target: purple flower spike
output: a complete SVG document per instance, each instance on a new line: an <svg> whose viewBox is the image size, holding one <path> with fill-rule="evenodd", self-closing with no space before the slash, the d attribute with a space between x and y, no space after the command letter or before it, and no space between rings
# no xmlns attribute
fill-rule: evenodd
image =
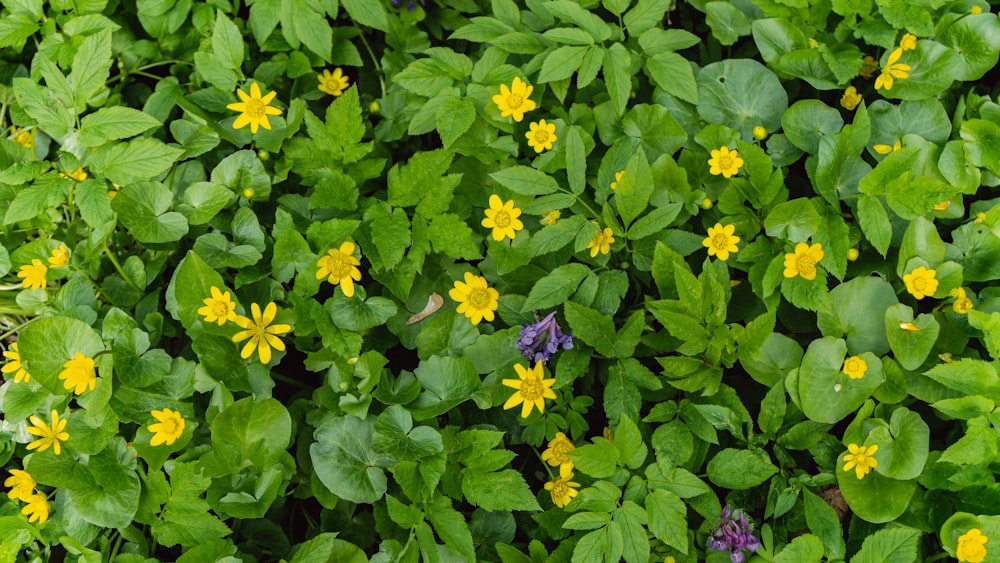
<svg viewBox="0 0 1000 563"><path fill-rule="evenodd" d="M573 348L573 338L571 334L564 334L555 319L555 310L539 321L533 324L522 324L517 344L517 348L522 354L525 359L532 363L541 362L545 364L559 349L568 350Z"/></svg>
<svg viewBox="0 0 1000 563"><path fill-rule="evenodd" d="M732 563L745 563L745 550L753 554L760 546L760 540L753 535L754 527L742 510L733 508L727 505L722 511L719 522L708 538L708 548L717 551L729 551L730 558Z"/></svg>

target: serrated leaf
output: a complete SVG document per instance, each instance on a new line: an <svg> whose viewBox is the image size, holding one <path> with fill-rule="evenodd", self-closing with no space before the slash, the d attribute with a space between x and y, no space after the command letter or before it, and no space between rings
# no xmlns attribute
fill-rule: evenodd
<svg viewBox="0 0 1000 563"><path fill-rule="evenodd" d="M455 97L443 99L436 112L436 127L441 137L443 145L447 147L451 145L469 130L476 118L476 113L473 104L467 100Z"/></svg>
<svg viewBox="0 0 1000 563"><path fill-rule="evenodd" d="M525 302L521 307L522 312L529 312L536 309L545 309L556 306L564 302L579 286L581 281L590 273L590 269L585 265L577 263L572 263L558 267L544 277L535 282Z"/></svg>
<svg viewBox="0 0 1000 563"><path fill-rule="evenodd" d="M111 28L105 28L85 38L73 58L72 69L69 78L76 92L75 104L79 108L86 107L87 100L96 95L104 88L110 73L111 59Z"/></svg>
<svg viewBox="0 0 1000 563"><path fill-rule="evenodd" d="M493 511L500 510L540 510L537 500L521 474L513 469L509 469L490 473L483 473L470 470L466 471L462 479L462 491L468 502L485 510Z"/></svg>
<svg viewBox="0 0 1000 563"><path fill-rule="evenodd" d="M86 116L81 120L80 137L81 144L90 147L96 147L108 141L123 139L134 136L161 125L159 121L144 112L132 108L121 106L112 106L114 107L103 108Z"/></svg>

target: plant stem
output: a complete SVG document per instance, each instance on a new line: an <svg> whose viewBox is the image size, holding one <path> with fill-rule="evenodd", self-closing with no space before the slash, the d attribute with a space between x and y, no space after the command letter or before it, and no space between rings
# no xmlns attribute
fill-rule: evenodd
<svg viewBox="0 0 1000 563"><path fill-rule="evenodd" d="M137 286L124 271L122 267L115 256L105 247L103 251L112 263L117 271L127 283L138 291L142 291L142 289Z"/></svg>

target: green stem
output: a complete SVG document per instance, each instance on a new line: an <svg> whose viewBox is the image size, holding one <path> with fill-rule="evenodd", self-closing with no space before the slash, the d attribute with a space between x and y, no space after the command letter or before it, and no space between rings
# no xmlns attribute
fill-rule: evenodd
<svg viewBox="0 0 1000 563"><path fill-rule="evenodd" d="M275 379L287 384L306 390L310 390L314 389L314 388L302 382L290 377L286 376L282 374L272 372L271 376Z"/></svg>
<svg viewBox="0 0 1000 563"><path fill-rule="evenodd" d="M363 33L359 35L359 36L377 71L379 79L382 95L383 98L386 94L386 88L383 75L382 68L378 60Z"/></svg>
<svg viewBox="0 0 1000 563"><path fill-rule="evenodd" d="M19 332L23 328L37 320L37 319L41 317L33 317L27 321L1 334L0 335L0 340L6 339L8 337Z"/></svg>
<svg viewBox="0 0 1000 563"><path fill-rule="evenodd" d="M103 252L110 260L114 266L117 271L127 283L138 291L142 291L142 289L137 286L124 271L122 267L115 256L107 249L109 248L104 248Z"/></svg>

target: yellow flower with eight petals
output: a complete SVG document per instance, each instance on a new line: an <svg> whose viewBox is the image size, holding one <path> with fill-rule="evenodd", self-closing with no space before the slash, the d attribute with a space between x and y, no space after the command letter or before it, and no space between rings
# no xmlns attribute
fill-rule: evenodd
<svg viewBox="0 0 1000 563"><path fill-rule="evenodd" d="M703 246L708 248L708 256L716 256L721 260L726 261L729 257L730 253L738 252L737 243L741 240L739 236L734 236L735 228L735 224L731 224L724 226L720 223L716 223L715 226L708 229L708 235L703 241Z"/></svg>
<svg viewBox="0 0 1000 563"><path fill-rule="evenodd" d="M841 106L850 111L853 111L860 103L863 99L863 95L859 94L854 86L849 86L844 92L840 100Z"/></svg>
<svg viewBox="0 0 1000 563"><path fill-rule="evenodd" d="M74 357L63 364L64 369L60 373L58 377L60 380L64 380L64 388L68 390L73 389L75 395L80 395L87 390L94 390L96 385L96 380L95 363L93 359L77 352Z"/></svg>
<svg viewBox="0 0 1000 563"><path fill-rule="evenodd" d="M60 245L59 247L53 250L51 255L48 259L49 266L53 268L64 267L69 263L69 251L65 245Z"/></svg>
<svg viewBox="0 0 1000 563"><path fill-rule="evenodd" d="M69 440L69 434L64 431L67 423L66 419L60 420L57 410L52 410L50 416L52 422L50 426L37 416L32 415L29 419L32 425L27 427L27 431L31 434L40 438L28 444L27 449L32 450L36 449L40 452L44 451L51 446L57 456L61 453L61 446L59 442Z"/></svg>
<svg viewBox="0 0 1000 563"><path fill-rule="evenodd" d="M542 362L538 361L533 368L528 368L516 363L514 367L519 379L502 379L502 385L516 389L515 393L502 405L505 410L521 405L521 418L528 418L533 408L537 408L540 413L544 413L544 399L555 399L556 395L551 388L556 382L556 378L544 379L544 368Z"/></svg>
<svg viewBox="0 0 1000 563"><path fill-rule="evenodd" d="M481 222L483 227L492 229L492 238L496 241L502 241L505 237L514 240L516 232L523 229L523 224L518 218L522 213L521 209L514 206L514 200L503 201L498 195L494 194L489 197L489 208L484 211L485 217Z"/></svg>
<svg viewBox="0 0 1000 563"><path fill-rule="evenodd" d="M723 146L718 150L714 150L710 151L711 157L708 161L710 168L709 172L713 175L722 175L726 178L730 178L738 173L739 169L743 166L744 160L739 158L737 150L730 151L728 147Z"/></svg>
<svg viewBox="0 0 1000 563"><path fill-rule="evenodd" d="M842 372L852 379L859 379L863 378L867 370L867 364L863 359L858 356L853 356L845 360Z"/></svg>
<svg viewBox="0 0 1000 563"><path fill-rule="evenodd" d="M542 460L546 462L551 466L561 466L567 464L572 467L573 463L565 454L570 451L574 450L575 446L563 432L557 432L554 438L548 442L547 449L544 450L541 455Z"/></svg>
<svg viewBox="0 0 1000 563"><path fill-rule="evenodd" d="M898 47L890 54L886 64L881 73L876 80L875 87L877 89L891 90L894 84L894 78L905 79L909 77L908 71L912 70L910 65L903 64L897 62L902 55L903 49Z"/></svg>
<svg viewBox="0 0 1000 563"><path fill-rule="evenodd" d="M800 242L795 247L794 253L786 253L784 260L784 270L783 274L785 278L793 278L798 275L807 280L814 280L817 274L816 265L824 256L821 243L816 243L811 246L808 243Z"/></svg>
<svg viewBox="0 0 1000 563"><path fill-rule="evenodd" d="M36 486L36 482L28 472L16 469L10 469L10 476L4 481L4 486L11 489L7 494L9 499L25 500L32 495Z"/></svg>
<svg viewBox="0 0 1000 563"><path fill-rule="evenodd" d="M555 123L547 123L544 118L539 121L530 123L529 127L530 131L525 134L529 145L534 149L537 154L552 148L553 144L557 139L555 132Z"/></svg>
<svg viewBox="0 0 1000 563"><path fill-rule="evenodd" d="M844 456L844 461L847 462L843 467L844 471L849 471L854 467L857 478L861 479L874 468L878 466L878 461L872 456L878 449L878 445L866 446L859 446L856 444L852 443L847 446L850 453Z"/></svg>
<svg viewBox="0 0 1000 563"><path fill-rule="evenodd" d="M217 286L212 286L210 289L211 296L202 300L205 305L197 310L197 314L203 316L205 321L209 323L215 322L220 326L224 325L227 321L235 321L237 315L235 311L236 303L232 301L229 291L223 293Z"/></svg>
<svg viewBox="0 0 1000 563"><path fill-rule="evenodd" d="M256 133L261 126L270 131L271 127L267 115L281 115L282 111L269 105L276 95L273 91L262 97L258 83L251 83L249 96L240 89L236 91L242 102L227 104L227 109L241 112L232 125L234 129L239 129L249 124L252 135Z"/></svg>
<svg viewBox="0 0 1000 563"><path fill-rule="evenodd" d="M518 77L515 77L509 89L505 83L500 86L501 93L493 96L492 99L501 112L501 117L513 116L514 121L521 122L523 119L524 113L536 109L536 103L529 98L533 90L532 86L528 85Z"/></svg>
<svg viewBox="0 0 1000 563"><path fill-rule="evenodd" d="M449 297L459 303L457 312L464 315L471 320L472 324L476 325L484 319L488 322L492 322L495 317L494 311L498 310L498 302L499 294L496 289L488 287L486 279L480 276L476 276L470 272L465 272L464 277L464 282L456 280L453 287L449 292Z"/></svg>
<svg viewBox="0 0 1000 563"><path fill-rule="evenodd" d="M574 475L570 466L561 466L559 477L551 481L545 483L544 488L549 491L553 502L557 506L561 508L565 507L578 493L577 489L581 484L571 481Z"/></svg>
<svg viewBox="0 0 1000 563"><path fill-rule="evenodd" d="M264 364L268 364L271 359L271 347L281 351L285 351L285 344L276 336L289 332L292 326L286 324L270 324L274 321L277 311L275 302L270 302L265 308L262 314L258 303L252 303L251 309L253 320L241 315L235 317L234 322L244 330L232 336L232 342L239 342L249 339L241 351L241 357L245 359L249 358L256 348L260 361Z"/></svg>
<svg viewBox="0 0 1000 563"><path fill-rule="evenodd" d="M3 356L9 360L0 370L5 374L15 373L14 378L15 382L26 381L30 381L30 375L21 364L17 341L10 345L8 350L4 351Z"/></svg>
<svg viewBox="0 0 1000 563"><path fill-rule="evenodd" d="M324 69L322 73L317 75L319 83L318 89L323 92L338 97L342 95L344 90L349 87L349 81L340 67L336 67L332 73L328 70Z"/></svg>
<svg viewBox="0 0 1000 563"><path fill-rule="evenodd" d="M604 228L603 230L599 229L587 246L590 251L590 256L593 258L599 254L608 254L610 251L610 246L615 240L613 236L613 232L611 228Z"/></svg>
<svg viewBox="0 0 1000 563"><path fill-rule="evenodd" d="M931 270L921 266L908 273L903 276L904 283L908 292L919 300L932 295L936 292L938 285L938 280L935 279L936 274L936 270Z"/></svg>
<svg viewBox="0 0 1000 563"><path fill-rule="evenodd" d="M185 428L185 421L180 413L167 408L160 410L152 410L151 414L158 422L149 425L148 429L153 435L150 441L150 446L158 446L164 443L169 446L173 445L176 440L181 437Z"/></svg>
<svg viewBox="0 0 1000 563"><path fill-rule="evenodd" d="M318 269L316 273L316 279L322 279L326 277L328 282L334 285L339 285L346 297L353 297L355 293L354 281L361 281L361 271L356 267L360 265L360 260L354 257L356 246L353 242L345 241L340 245L339 249L330 248L325 255L319 258L317 262Z"/></svg>
<svg viewBox="0 0 1000 563"><path fill-rule="evenodd" d="M41 494L37 492L21 500L27 503L21 510L21 513L29 516L29 524L37 520L39 524L43 524L47 519L49 515L49 505L47 499Z"/></svg>
<svg viewBox="0 0 1000 563"><path fill-rule="evenodd" d="M44 288L46 284L46 276L48 268L37 258L32 260L32 264L21 266L17 275L19 278L23 278L22 286L25 288L38 289Z"/></svg>
<svg viewBox="0 0 1000 563"><path fill-rule="evenodd" d="M985 545L988 541L988 537L982 535L981 529L974 528L957 538L956 557L960 562L976 563L980 563L985 559L987 552Z"/></svg>

